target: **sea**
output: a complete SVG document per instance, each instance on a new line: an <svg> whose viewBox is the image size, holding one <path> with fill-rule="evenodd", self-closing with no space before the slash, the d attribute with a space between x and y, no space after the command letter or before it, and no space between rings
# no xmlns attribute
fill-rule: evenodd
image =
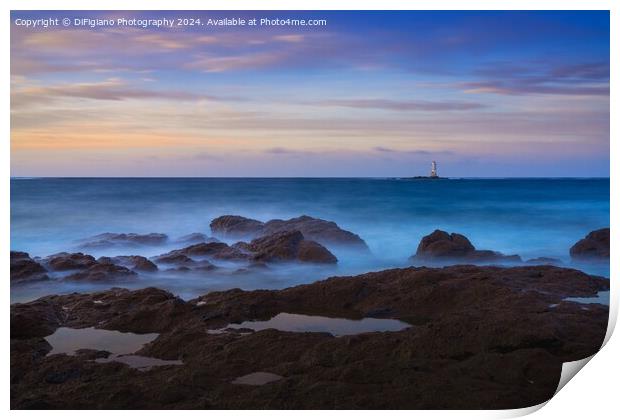
<svg viewBox="0 0 620 420"><path fill-rule="evenodd" d="M90 284L55 280L11 287L11 301L20 302L51 294L94 291L115 287L139 288L149 286L160 287L187 299L215 290L224 290L238 287L246 290L263 289L280 289L337 275L351 275L390 268L411 266L410 256L414 254L421 238L437 229L465 234L476 248L520 255L524 260L539 257L562 259L562 265L605 277L609 276L608 262L580 264L570 261L569 248L590 231L610 225L610 178L411 179L401 178L11 178L11 250L28 252L32 257L42 257L64 251L83 251L95 256L140 255L150 257L182 247L174 243L175 239L193 232L210 233L210 221L219 215L234 214L265 221L276 218L285 219L306 215L336 222L341 228L354 232L364 239L370 248L370 253L330 248L340 261L334 266L318 266L303 264L283 264L270 270L242 273L224 270L196 273L160 272L124 282ZM166 233L171 239L165 246L87 250L78 246L82 239L105 232L128 233Z"/></svg>

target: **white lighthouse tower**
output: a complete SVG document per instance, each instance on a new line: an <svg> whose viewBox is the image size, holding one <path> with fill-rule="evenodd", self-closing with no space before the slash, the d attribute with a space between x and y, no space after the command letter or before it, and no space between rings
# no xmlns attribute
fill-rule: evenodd
<svg viewBox="0 0 620 420"><path fill-rule="evenodd" d="M437 170L437 166L436 161L432 161L430 177L432 178L436 178L438 177Z"/></svg>

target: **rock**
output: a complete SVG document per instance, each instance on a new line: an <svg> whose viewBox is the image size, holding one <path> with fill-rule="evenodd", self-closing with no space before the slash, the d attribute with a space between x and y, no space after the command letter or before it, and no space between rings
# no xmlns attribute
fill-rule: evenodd
<svg viewBox="0 0 620 420"><path fill-rule="evenodd" d="M349 231L342 229L334 222L311 217L306 215L303 215L299 217L286 220L273 219L266 223L263 232L266 235L279 232L297 230L301 232L306 239L312 240L325 245L335 245L359 247L367 250L367 244L357 235Z"/></svg>
<svg viewBox="0 0 620 420"><path fill-rule="evenodd" d="M247 218L235 215L227 215L214 218L210 224L211 231L215 234L227 237L254 237L258 235L263 231L264 223L257 220Z"/></svg>
<svg viewBox="0 0 620 420"><path fill-rule="evenodd" d="M135 272L125 267L119 265L104 263L97 263L94 265L90 266L84 270L78 272L64 277L63 280L74 281L84 281L91 282L110 281L125 280L137 275Z"/></svg>
<svg viewBox="0 0 620 420"><path fill-rule="evenodd" d="M297 231L288 231L286 232L279 232L253 240L247 247L254 254L252 258L255 261L268 262L291 261L297 261L317 263L336 263L337 259L331 252L321 245L313 241L306 240L301 232Z"/></svg>
<svg viewBox="0 0 620 420"><path fill-rule="evenodd" d="M527 264L540 265L560 265L564 263L560 260L555 258L545 257L539 257L537 258L529 259L525 261Z"/></svg>
<svg viewBox="0 0 620 420"><path fill-rule="evenodd" d="M43 261L51 270L58 271L64 271L85 269L98 263L93 256L79 252L77 253L68 253L64 252L49 256Z"/></svg>
<svg viewBox="0 0 620 420"><path fill-rule="evenodd" d="M165 244L168 240L168 236L164 234L158 233L142 234L130 233L126 234L122 233L105 233L82 240L81 247L92 248L103 248L117 246L127 246L148 245L152 246Z"/></svg>
<svg viewBox="0 0 620 420"><path fill-rule="evenodd" d="M570 269L546 266L504 268L465 265L442 268L405 268L331 279L281 290L232 290L208 293L186 303L164 291L152 288L133 291L118 289L94 293L44 297L33 302L11 305L11 408L108 409L502 409L529 407L547 401L555 392L564 363L588 357L598 351L606 334L609 307L596 304L586 305L562 300L570 296L593 296L609 287L609 280ZM143 372L118 363L93 363L93 352L43 357L50 349L43 338L60 326L75 328L94 327L136 333L159 333L158 337L138 352L141 356L183 361L182 365L162 366ZM227 329L230 323L269 319L282 312L337 318L359 319L365 316L397 318L412 327L394 332L375 332L337 337L322 333ZM252 372L270 372L285 379L257 387L240 387L229 382Z"/></svg>
<svg viewBox="0 0 620 420"><path fill-rule="evenodd" d="M423 237L417 249L416 257L435 258L447 258L462 257L473 252L475 248L465 236L456 233L448 234L446 231L436 230L428 236Z"/></svg>
<svg viewBox="0 0 620 420"><path fill-rule="evenodd" d="M17 283L46 280L49 279L46 269L42 265L30 258L29 253L14 251L10 251L10 279L11 283Z"/></svg>
<svg viewBox="0 0 620 420"><path fill-rule="evenodd" d="M157 263L170 264L190 264L194 263L194 260L187 256L183 254L177 253L169 253L154 258Z"/></svg>
<svg viewBox="0 0 620 420"><path fill-rule="evenodd" d="M194 270L203 271L212 271L218 269L218 267L210 263L206 262L193 268Z"/></svg>
<svg viewBox="0 0 620 420"><path fill-rule="evenodd" d="M457 233L448 234L446 231L437 230L422 238L418 246L416 253L412 258L417 261L464 261L480 263L513 263L522 261L518 255L505 255L498 252L486 250L477 250L465 236Z"/></svg>
<svg viewBox="0 0 620 420"><path fill-rule="evenodd" d="M216 238L210 237L202 233L192 233L181 237L176 240L177 243L184 244L195 244L202 243L217 242L221 242Z"/></svg>
<svg viewBox="0 0 620 420"><path fill-rule="evenodd" d="M211 223L212 233L225 235L229 237L237 237L256 238L282 232L291 231L300 231L306 239L314 241L326 246L330 245L356 247L362 249L367 250L368 248L365 242L357 235L341 228L334 222L303 215L299 217L286 220L274 219L264 223L257 220L247 218L240 216L234 216L229 215L216 218Z"/></svg>
<svg viewBox="0 0 620 420"><path fill-rule="evenodd" d="M184 248L171 251L168 253L158 257L158 261L162 258L172 259L172 260L178 257L181 263L184 256L200 257L205 256L223 260L246 260L250 257L249 253L221 242L210 242L208 243L201 243L192 245Z"/></svg>
<svg viewBox="0 0 620 420"><path fill-rule="evenodd" d="M158 271L158 266L148 259L142 256L134 255L129 256L101 257L97 261L100 263L104 263L120 265L136 271L151 272Z"/></svg>
<svg viewBox="0 0 620 420"><path fill-rule="evenodd" d="M230 248L227 244L220 242L212 242L210 243L201 243L189 246L185 248L177 250L171 251L174 253L186 255L191 256L208 256L213 255L225 249Z"/></svg>
<svg viewBox="0 0 620 420"><path fill-rule="evenodd" d="M610 228L604 228L590 232L585 238L580 240L570 248L570 255L575 260L601 259L605 260L610 258Z"/></svg>

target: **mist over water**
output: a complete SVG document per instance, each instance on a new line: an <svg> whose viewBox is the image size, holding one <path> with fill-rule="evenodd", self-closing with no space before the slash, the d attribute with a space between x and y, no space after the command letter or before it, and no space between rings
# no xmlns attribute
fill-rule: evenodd
<svg viewBox="0 0 620 420"><path fill-rule="evenodd" d="M340 261L335 267L289 264L259 272L232 274L235 267L215 272L141 274L135 281L109 284L52 281L11 288L12 301L21 301L52 293L99 290L115 286L135 288L157 285L187 299L212 290L282 288L321 279L331 275L354 274L394 267L409 266L408 257L414 253L421 238L436 229L462 233L479 249L489 249L508 254L519 254L522 258L551 257L592 274L609 275L609 264L572 265L568 253L569 247L592 230L609 226L609 179L458 179L422 180L378 179L138 178L80 178L11 179L11 249L42 257L62 251L82 251L95 256L140 255L151 257L186 245L173 243L179 237L196 231L210 235L209 223L213 218L226 214L236 214L264 221L275 218L286 219L304 214L332 221L362 237L371 249L372 255L329 247ZM166 233L171 239L164 246L100 249L83 249L78 246L80 240L103 232L132 233ZM226 267L225 263L213 261L217 265Z"/></svg>

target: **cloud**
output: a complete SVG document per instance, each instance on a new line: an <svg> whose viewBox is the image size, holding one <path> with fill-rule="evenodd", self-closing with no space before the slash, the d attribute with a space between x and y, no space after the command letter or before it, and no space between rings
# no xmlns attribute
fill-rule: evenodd
<svg viewBox="0 0 620 420"><path fill-rule="evenodd" d="M278 35L273 37L274 40L279 41L293 43L303 42L305 38L304 35L298 34L289 34L285 35Z"/></svg>
<svg viewBox="0 0 620 420"><path fill-rule="evenodd" d="M486 79L460 83L459 86L467 93L487 93L507 95L539 94L560 95L585 95L592 96L609 95L609 62L597 62L575 63L570 64L533 61L516 65L512 63L498 62L482 67L475 72L475 76L480 76Z"/></svg>
<svg viewBox="0 0 620 420"><path fill-rule="evenodd" d="M242 98L234 97L226 97L176 90L151 90L134 87L123 80L112 78L100 82L82 83L67 83L47 86L33 85L19 86L23 81L13 88L11 94L11 105L13 109L32 104L50 102L61 97L76 98L110 101L119 101L131 99L159 99L181 101L196 101L200 100L221 101L227 101L242 100Z"/></svg>
<svg viewBox="0 0 620 420"><path fill-rule="evenodd" d="M399 150L391 148L380 146L375 146L372 150L376 152L383 153L388 153L403 154L423 156L431 156L444 155L442 156L450 155L454 155L454 152L445 150L434 151L428 150Z"/></svg>
<svg viewBox="0 0 620 420"><path fill-rule="evenodd" d="M487 106L476 102L454 101L401 101L385 99L335 99L313 102L308 104L324 106L334 106L365 109L378 109L396 111L460 111L480 109Z"/></svg>
<svg viewBox="0 0 620 420"><path fill-rule="evenodd" d="M196 70L209 73L216 73L230 71L263 68L271 66L284 60L284 55L278 52L264 52L260 53L248 54L241 55L219 56L202 56L184 65L187 69Z"/></svg>
<svg viewBox="0 0 620 420"><path fill-rule="evenodd" d="M265 153L272 154L291 154L298 153L300 152L292 149L291 149L280 147L272 147L274 148L269 148L264 150Z"/></svg>

